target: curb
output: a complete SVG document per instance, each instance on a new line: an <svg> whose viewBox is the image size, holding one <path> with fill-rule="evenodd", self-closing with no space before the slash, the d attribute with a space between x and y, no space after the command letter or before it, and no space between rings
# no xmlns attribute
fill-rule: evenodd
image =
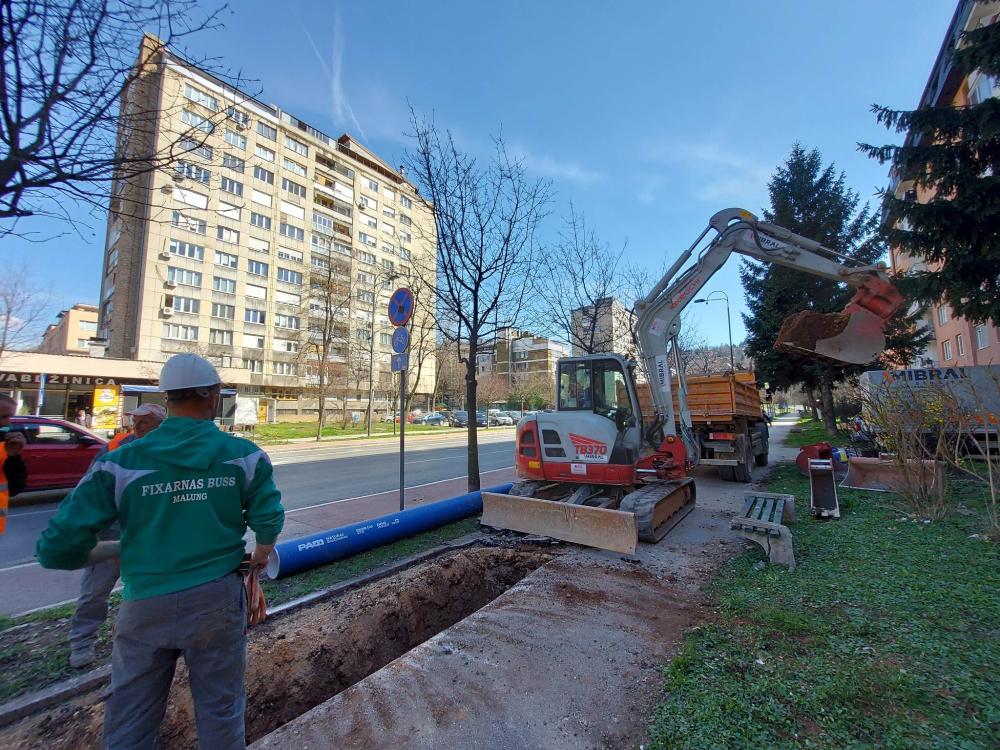
<svg viewBox="0 0 1000 750"><path fill-rule="evenodd" d="M268 618L284 615L321 600L341 595L399 573L410 567L429 561L448 553L478 545L483 537L479 531L456 540L407 557L364 574L347 579L327 588L318 590L279 605L267 611ZM66 701L83 693L90 692L110 682L111 676L111 664L106 664L98 668L12 700L0 706L0 727L4 727Z"/></svg>

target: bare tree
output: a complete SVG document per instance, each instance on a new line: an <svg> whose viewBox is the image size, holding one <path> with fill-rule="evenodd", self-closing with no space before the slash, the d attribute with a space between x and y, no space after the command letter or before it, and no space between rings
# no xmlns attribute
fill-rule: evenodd
<svg viewBox="0 0 1000 750"><path fill-rule="evenodd" d="M350 264L332 256L313 262L310 275L310 299L318 308L311 303L308 320L308 337L303 348L307 369L316 379L314 388L318 402L318 420L316 440L320 440L326 417L326 401L336 381L345 374L345 355L350 339L349 311L351 271ZM346 383L344 403L346 412Z"/></svg>
<svg viewBox="0 0 1000 750"><path fill-rule="evenodd" d="M483 412L494 407L495 403L505 401L510 393L510 386L506 377L496 374L487 374L479 378L478 387L478 395L484 405Z"/></svg>
<svg viewBox="0 0 1000 750"><path fill-rule="evenodd" d="M493 336L498 328L516 324L526 294L535 250L535 232L546 211L550 190L548 181L529 181L523 164L509 155L500 136L495 141L495 151L488 163L480 165L474 157L458 149L450 133L440 134L433 123L414 114L411 119L415 148L407 155L407 163L421 188L421 198L434 213L437 249L437 318L440 331L449 341L466 341L465 359L467 408L474 412L477 402L476 356L481 342ZM468 485L471 492L480 487L478 445L475 421L470 418L468 432Z"/></svg>
<svg viewBox="0 0 1000 750"><path fill-rule="evenodd" d="M414 313L408 325L409 337L407 379L407 392L405 396L404 413L409 414L413 399L421 387L421 379L425 371L434 368L436 376L436 357L435 353L437 334L432 315L435 305L434 273L432 268L418 268L401 271L402 278L414 295Z"/></svg>
<svg viewBox="0 0 1000 750"><path fill-rule="evenodd" d="M442 397L452 408L458 408L464 404L463 398L465 391L464 381L465 377L464 359L461 350L461 343L444 340L438 343L435 354L436 379L435 384L435 401Z"/></svg>
<svg viewBox="0 0 1000 750"><path fill-rule="evenodd" d="M546 407L552 403L554 391L554 377L548 373L535 372L518 374L515 378L509 394L509 398L517 401L520 409L536 409Z"/></svg>
<svg viewBox="0 0 1000 750"><path fill-rule="evenodd" d="M221 9L206 11L198 0L0 0L0 64L3 84L0 88L0 131L3 147L0 157L0 221L7 220L0 234L13 232L18 220L38 214L68 218L67 203L84 202L96 207L105 207L109 180L127 180L173 164L184 138L202 146L206 135L204 127L181 133L167 145L155 145L156 124L163 115L159 103L147 108L133 92L150 77L166 48L177 45L201 31L218 29ZM135 62L141 39L143 64ZM209 61L203 58L195 63L205 67ZM128 140L119 137L120 127Z"/></svg>
<svg viewBox="0 0 1000 750"><path fill-rule="evenodd" d="M38 339L38 330L51 302L51 295L46 291L41 291L25 269L15 268L5 272L0 283L0 357L12 350L24 350Z"/></svg>

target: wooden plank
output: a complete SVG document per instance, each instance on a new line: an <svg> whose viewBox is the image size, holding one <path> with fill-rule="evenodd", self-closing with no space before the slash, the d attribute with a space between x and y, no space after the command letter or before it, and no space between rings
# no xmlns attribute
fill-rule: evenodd
<svg viewBox="0 0 1000 750"><path fill-rule="evenodd" d="M638 539L638 529L635 515L627 512L586 506L570 505L560 502L484 492L481 524L488 526L550 537L573 543L605 549L630 555L635 555Z"/></svg>
<svg viewBox="0 0 1000 750"><path fill-rule="evenodd" d="M780 524L782 523L785 500L779 497L774 499L774 507L770 519L764 519L774 523Z"/></svg>
<svg viewBox="0 0 1000 750"><path fill-rule="evenodd" d="M768 496L764 501L762 509L758 518L762 521L768 523L770 522L770 516L774 503L774 498Z"/></svg>

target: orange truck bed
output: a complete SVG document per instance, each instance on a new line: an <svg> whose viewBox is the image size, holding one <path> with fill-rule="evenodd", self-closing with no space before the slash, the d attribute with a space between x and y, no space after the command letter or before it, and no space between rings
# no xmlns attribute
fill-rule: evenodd
<svg viewBox="0 0 1000 750"><path fill-rule="evenodd" d="M693 423L727 422L741 416L760 419L762 410L759 392L756 385L754 372L740 372L735 374L694 376L688 376L688 405ZM648 384L637 384L640 402L644 417L648 419L654 412L651 395ZM673 379L673 404L676 415L678 409L677 396L677 380Z"/></svg>

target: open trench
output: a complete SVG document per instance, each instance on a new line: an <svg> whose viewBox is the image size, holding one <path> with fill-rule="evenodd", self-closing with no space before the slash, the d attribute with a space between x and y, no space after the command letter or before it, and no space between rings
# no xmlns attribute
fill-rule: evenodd
<svg viewBox="0 0 1000 750"><path fill-rule="evenodd" d="M324 600L264 623L251 631L248 646L246 731L249 744L370 675L409 650L485 606L553 556L551 552L534 549L471 548L432 561L329 600ZM27 718L0 731L0 747L70 749L99 746L104 705L99 690L57 708ZM180 665L174 682L162 728L162 739L168 748L196 748L197 740L186 670Z"/></svg>

